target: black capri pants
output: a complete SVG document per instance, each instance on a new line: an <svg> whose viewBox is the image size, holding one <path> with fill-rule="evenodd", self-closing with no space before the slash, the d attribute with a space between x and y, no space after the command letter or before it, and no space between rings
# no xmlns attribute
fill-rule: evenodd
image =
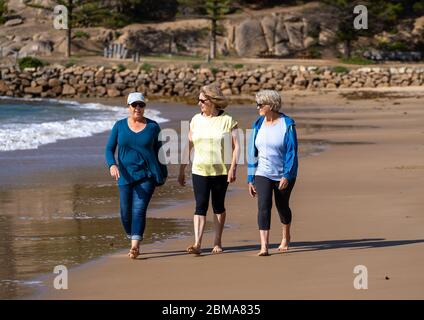
<svg viewBox="0 0 424 320"><path fill-rule="evenodd" d="M275 181L262 176L255 176L255 185L258 201L258 222L259 230L269 230L271 222L272 196L274 192L274 197L281 223L286 224L290 224L292 219L292 214L289 205L289 201L292 189L293 189L296 179L289 180L288 186L284 190L279 190L279 181Z"/></svg>
<svg viewBox="0 0 424 320"><path fill-rule="evenodd" d="M216 214L220 214L226 211L224 203L225 203L225 197L228 185L227 179L227 175L211 176L204 176L192 174L192 178L193 184L194 194L196 202L196 206L195 215L199 215L206 216L207 210L208 210L210 194L212 195L212 202L213 212Z"/></svg>

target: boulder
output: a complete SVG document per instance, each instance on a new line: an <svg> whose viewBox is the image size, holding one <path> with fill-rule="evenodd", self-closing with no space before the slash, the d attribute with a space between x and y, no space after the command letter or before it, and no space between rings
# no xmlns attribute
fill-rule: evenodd
<svg viewBox="0 0 424 320"><path fill-rule="evenodd" d="M264 16L261 21L263 31L267 46L268 46L268 51L272 51L272 49L274 46L275 37L277 22L278 24L278 20L276 16L270 15L272 16Z"/></svg>
<svg viewBox="0 0 424 320"><path fill-rule="evenodd" d="M261 24L259 21L252 19L246 19L241 24L236 27L235 44L235 48L237 52L240 56L252 57L260 55L267 52L268 48L262 28Z"/></svg>
<svg viewBox="0 0 424 320"><path fill-rule="evenodd" d="M19 51L19 54L21 57L26 56L33 56L35 55L40 56L47 56L52 54L53 48L53 43L50 41L43 41L40 40L36 41L32 41L23 46Z"/></svg>
<svg viewBox="0 0 424 320"><path fill-rule="evenodd" d="M111 89L107 89L107 95L110 97L117 97L121 95L121 92L118 90L114 88L109 88Z"/></svg>
<svg viewBox="0 0 424 320"><path fill-rule="evenodd" d="M325 46L332 43L336 41L336 33L333 31L329 29L323 29L319 34L318 41L319 45L324 46Z"/></svg>
<svg viewBox="0 0 424 320"><path fill-rule="evenodd" d="M303 41L304 37L303 33L304 29L304 23L302 22L286 22L285 25L289 39L289 46L295 50L299 50L304 48Z"/></svg>
<svg viewBox="0 0 424 320"><path fill-rule="evenodd" d="M71 86L67 84L66 83L63 87L63 89L62 94L65 95L74 95L76 92L76 90Z"/></svg>
<svg viewBox="0 0 424 320"><path fill-rule="evenodd" d="M40 94L43 90L41 86L37 86L33 87L26 87L24 90L25 93L34 94Z"/></svg>
<svg viewBox="0 0 424 320"><path fill-rule="evenodd" d="M15 18L17 19L12 19L7 21L7 22L3 25L7 27L20 25L21 24L23 23L23 19L19 18Z"/></svg>
<svg viewBox="0 0 424 320"><path fill-rule="evenodd" d="M0 80L0 93L4 94L5 93L9 90L9 88L5 82L4 80Z"/></svg>
<svg viewBox="0 0 424 320"><path fill-rule="evenodd" d="M289 37L286 29L284 16L279 16L275 31L275 44L277 44L283 42L287 42L289 41Z"/></svg>

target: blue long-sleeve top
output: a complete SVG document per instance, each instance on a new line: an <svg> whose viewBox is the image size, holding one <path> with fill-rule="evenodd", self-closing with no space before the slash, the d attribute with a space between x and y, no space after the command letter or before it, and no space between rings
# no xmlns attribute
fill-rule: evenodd
<svg viewBox="0 0 424 320"><path fill-rule="evenodd" d="M298 167L298 146L297 135L295 127L295 121L291 118L281 112L279 115L285 122L287 131L283 139L283 158L281 159L284 169L283 176L289 180L291 180L297 177ZM252 125L252 132L248 148L248 183L254 183L256 170L258 166L258 150L255 145L256 138L259 130L265 118L264 116L259 116Z"/></svg>
<svg viewBox="0 0 424 320"><path fill-rule="evenodd" d="M129 128L128 119L124 118L116 122L113 127L105 151L106 161L109 168L113 165L118 165L120 176L118 180L118 185L124 185L139 181L147 177L153 177L157 185L163 185L168 175L167 168L165 164L160 163L159 158L161 143L158 138L160 132L160 128L157 122L147 118L146 127L141 131L136 133ZM118 147L118 164L116 163L115 154L116 147Z"/></svg>

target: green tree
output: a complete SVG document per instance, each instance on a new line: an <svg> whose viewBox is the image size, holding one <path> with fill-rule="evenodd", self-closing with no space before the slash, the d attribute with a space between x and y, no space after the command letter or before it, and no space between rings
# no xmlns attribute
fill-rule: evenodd
<svg viewBox="0 0 424 320"><path fill-rule="evenodd" d="M4 16L7 12L7 5L6 0L0 0L0 24L3 24L6 20Z"/></svg>
<svg viewBox="0 0 424 320"><path fill-rule="evenodd" d="M75 0L55 0L56 5L61 5L65 6L68 10L68 27L66 30L66 40L67 44L66 57L70 57L71 55L72 30L74 26L76 18L76 14L75 9L80 7L88 3L97 2L99 1L93 1L87 0L89 1ZM32 0L24 0L25 5L34 8L41 9L49 11L54 11L54 7L50 7L40 4L36 3Z"/></svg>
<svg viewBox="0 0 424 320"><path fill-rule="evenodd" d="M210 51L209 56L212 60L216 58L216 39L220 32L218 24L220 20L222 20L225 14L231 10L230 0L179 0L180 9L183 10L186 8L189 8L191 12L191 16L195 17L199 17L206 18L210 20Z"/></svg>

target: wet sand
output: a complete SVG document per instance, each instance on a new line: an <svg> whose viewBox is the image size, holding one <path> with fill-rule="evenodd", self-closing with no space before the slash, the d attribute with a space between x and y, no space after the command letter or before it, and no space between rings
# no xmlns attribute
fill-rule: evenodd
<svg viewBox="0 0 424 320"><path fill-rule="evenodd" d="M291 203L293 218L291 250L287 253L279 253L276 249L281 239L281 226L274 210L271 228L271 248L269 257L257 257L259 237L256 222L256 200L249 197L246 190L245 167L240 165L236 184L231 185L226 204L228 228L224 230L224 254L210 255L214 233L205 234L203 254L199 256L186 254L184 249L193 242L190 237L142 246L143 254L135 261L129 260L124 251L69 271L69 290L53 290L53 276L47 276L42 280L47 288L32 298L47 299L315 299L424 299L424 257L422 253L424 248L424 200L422 196L424 181L424 111L422 107L423 91L415 91L407 97L387 98L383 96L369 100L349 100L340 96L338 92L316 93L286 93L284 112L309 119L308 123L316 126L313 130L305 128L299 130L299 138L322 145L325 151L300 159L298 179L292 195ZM157 211L156 217L191 219L194 205L192 201L185 204ZM368 290L356 290L353 285L355 275L353 269L358 265L366 266L368 271ZM253 106L251 111L233 112L243 124L249 124L256 115ZM210 211L207 219L213 219Z"/></svg>

